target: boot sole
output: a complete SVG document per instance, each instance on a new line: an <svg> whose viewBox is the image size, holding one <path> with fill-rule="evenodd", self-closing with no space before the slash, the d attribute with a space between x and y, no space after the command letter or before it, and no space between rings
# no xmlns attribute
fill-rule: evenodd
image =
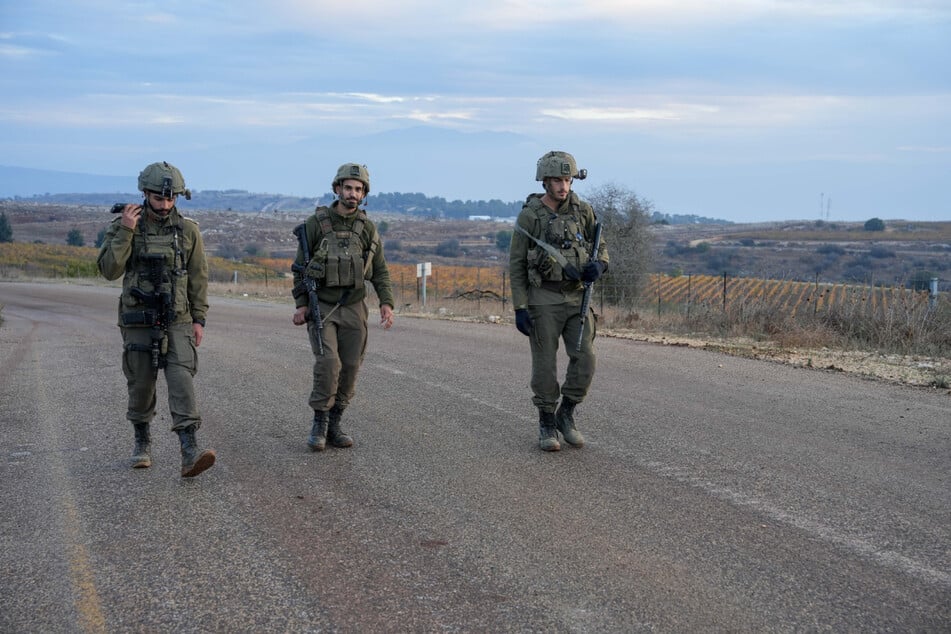
<svg viewBox="0 0 951 634"><path fill-rule="evenodd" d="M213 450L205 450L198 458L192 466L182 469L181 476L184 477L193 477L198 475L209 468L214 465L217 456Z"/></svg>
<svg viewBox="0 0 951 634"><path fill-rule="evenodd" d="M151 460L140 460L133 462L132 469L138 469L147 468L151 467Z"/></svg>

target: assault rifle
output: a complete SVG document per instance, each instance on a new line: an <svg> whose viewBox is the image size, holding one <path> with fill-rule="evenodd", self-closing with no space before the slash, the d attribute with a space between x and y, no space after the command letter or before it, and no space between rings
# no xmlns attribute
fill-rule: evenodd
<svg viewBox="0 0 951 634"><path fill-rule="evenodd" d="M148 264L148 279L153 287L150 293L134 287L130 291L133 297L144 303L147 308L143 311L123 314L123 325L150 325L150 346L147 351L151 352L151 364L154 369L165 368L167 361L166 355L168 347L167 338L168 328L175 320L175 312L170 280L166 282L166 267L165 256L161 254L144 254L138 257Z"/></svg>
<svg viewBox="0 0 951 634"><path fill-rule="evenodd" d="M317 281L308 275L307 271L311 256L306 234L306 225L302 223L294 228L293 233L298 239L304 258L303 265L292 263L292 271L300 274L303 290L308 294L309 314L307 319L314 321L319 354L324 355L322 336L323 322L320 310L317 292Z"/></svg>
<svg viewBox="0 0 951 634"><path fill-rule="evenodd" d="M593 282L584 282L584 292L580 315L580 325L578 338L576 347L576 351L581 351L582 346L585 320L589 309L591 297L593 289ZM593 262L597 261L600 246L602 231L602 223L596 222L593 243L589 258L589 262Z"/></svg>

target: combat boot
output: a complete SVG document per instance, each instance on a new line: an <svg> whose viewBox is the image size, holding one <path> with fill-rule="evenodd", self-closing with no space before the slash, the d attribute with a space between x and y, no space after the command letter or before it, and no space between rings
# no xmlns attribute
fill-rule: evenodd
<svg viewBox="0 0 951 634"><path fill-rule="evenodd" d="M328 422L329 415L327 411L319 411L315 410L314 415L312 429L307 443L311 450L316 452L323 451L326 446Z"/></svg>
<svg viewBox="0 0 951 634"><path fill-rule="evenodd" d="M149 423L133 423L134 429L135 443L131 463L132 468L147 468L151 466L150 445Z"/></svg>
<svg viewBox="0 0 951 634"><path fill-rule="evenodd" d="M539 448L545 451L553 452L560 450L560 444L558 440L558 433L556 429L555 416L554 412L546 412L539 410Z"/></svg>
<svg viewBox="0 0 951 634"><path fill-rule="evenodd" d="M343 410L336 405L334 405L329 412L327 439L330 445L334 447L341 448L351 447L354 444L352 438L343 431L340 426Z"/></svg>
<svg viewBox="0 0 951 634"><path fill-rule="evenodd" d="M563 397L560 405L555 415L555 421L558 429L562 434L566 442L571 445L578 448L583 447L585 441L583 435L576 429L573 415L574 409L578 403L567 398Z"/></svg>
<svg viewBox="0 0 951 634"><path fill-rule="evenodd" d="M182 477L193 477L208 469L215 463L216 455L215 450L209 449L198 453L195 434L196 432L194 424L184 429L177 431L180 440L182 461L181 474Z"/></svg>

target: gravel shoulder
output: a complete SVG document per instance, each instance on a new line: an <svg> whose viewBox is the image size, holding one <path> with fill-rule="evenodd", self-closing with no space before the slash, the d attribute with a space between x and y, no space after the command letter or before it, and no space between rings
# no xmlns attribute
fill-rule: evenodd
<svg viewBox="0 0 951 634"><path fill-rule="evenodd" d="M771 343L746 339L712 339L694 338L675 335L651 334L621 330L598 332L603 336L622 338L664 345L698 348L726 354L824 371L845 373L863 378L916 387L943 390L951 396L951 359L909 355L887 354L871 351L836 350L827 348L815 349L785 349Z"/></svg>

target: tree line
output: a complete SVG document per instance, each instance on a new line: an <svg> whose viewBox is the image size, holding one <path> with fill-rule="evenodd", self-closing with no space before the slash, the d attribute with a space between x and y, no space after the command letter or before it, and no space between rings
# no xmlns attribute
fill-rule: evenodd
<svg viewBox="0 0 951 634"><path fill-rule="evenodd" d="M421 193L372 193L367 199L366 207L372 212L385 212L432 219L467 219L471 217L516 218L525 201L479 200L453 200ZM302 197L263 193L254 193L243 190L231 189L227 190L201 190L192 192L192 198L183 207L213 211L260 212L310 212L318 205L326 206L333 202L334 195L329 193L316 197ZM13 199L45 204L109 206L117 202L132 202L142 197L140 193L63 193L35 195L29 198L17 197ZM659 224L732 224L727 221L690 214L666 214L650 209L650 221ZM598 189L592 195L598 195Z"/></svg>

